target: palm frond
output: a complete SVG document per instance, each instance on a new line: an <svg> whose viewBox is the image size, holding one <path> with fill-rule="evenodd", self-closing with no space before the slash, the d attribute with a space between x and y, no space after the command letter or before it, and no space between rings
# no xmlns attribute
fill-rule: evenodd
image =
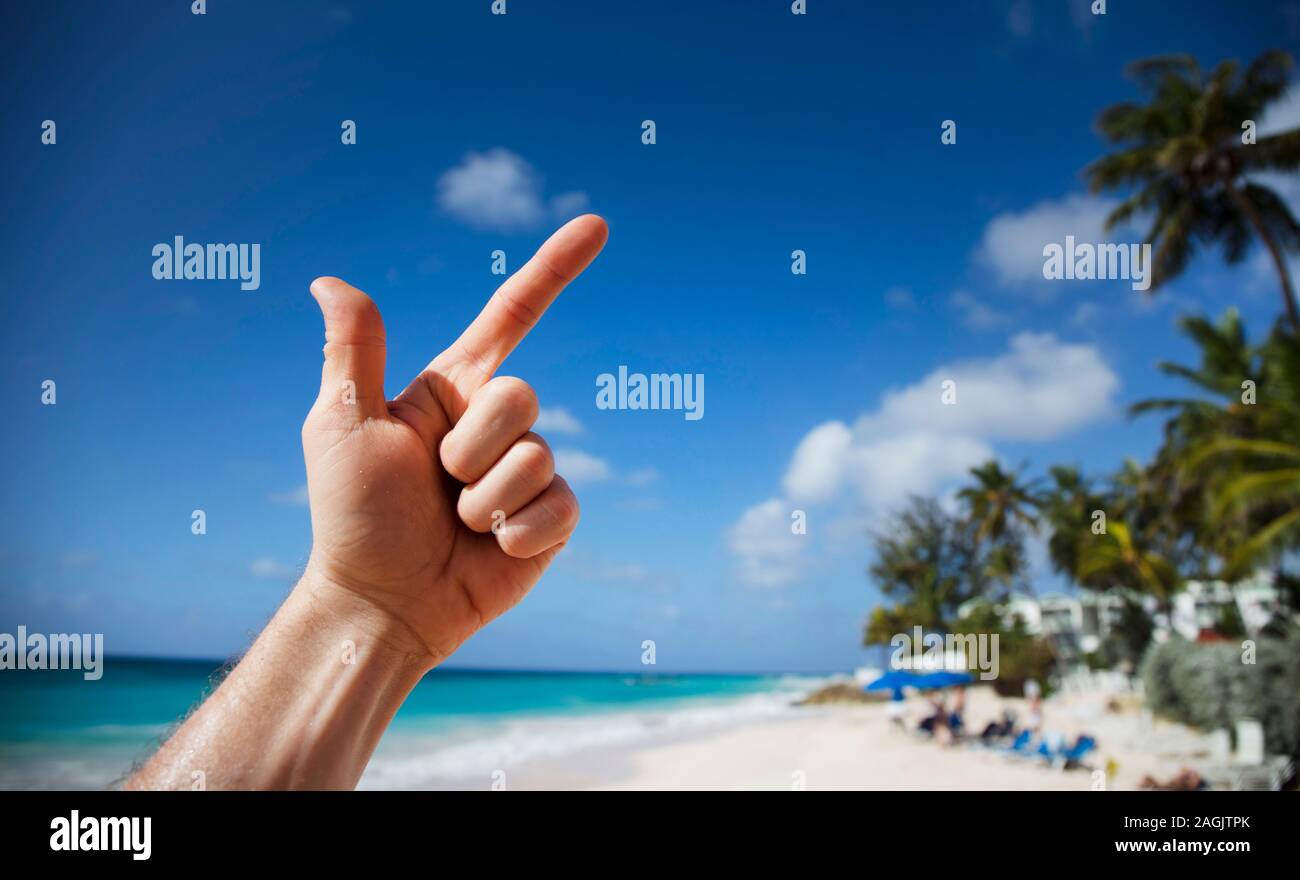
<svg viewBox="0 0 1300 880"><path fill-rule="evenodd" d="M1239 455L1270 458L1279 458L1300 461L1300 447L1287 443L1268 440L1231 437L1220 437L1206 443L1191 452L1184 463L1187 468L1194 468L1219 455Z"/></svg>
<svg viewBox="0 0 1300 880"><path fill-rule="evenodd" d="M1157 217L1145 238L1156 247L1152 259L1151 283L1148 292L1153 292L1183 271L1194 253L1195 246L1191 236L1192 210L1184 204L1174 212Z"/></svg>
<svg viewBox="0 0 1300 880"><path fill-rule="evenodd" d="M1280 247L1288 251L1300 250L1300 224L1292 214L1287 204L1273 189L1251 182L1242 187L1242 196L1251 202L1265 227Z"/></svg>
<svg viewBox="0 0 1300 880"><path fill-rule="evenodd" d="M1242 79L1241 93L1250 96L1256 103L1255 111L1284 95L1289 86L1290 71L1293 65L1293 57L1283 50L1271 50L1260 55L1248 67Z"/></svg>
<svg viewBox="0 0 1300 880"><path fill-rule="evenodd" d="M1295 500L1300 502L1300 468L1283 468L1246 474L1227 484L1215 499L1214 512L1216 516L1222 516L1235 508L1270 502Z"/></svg>
<svg viewBox="0 0 1300 880"><path fill-rule="evenodd" d="M1259 138L1256 143L1235 146L1231 152L1237 164L1245 171L1269 171L1292 172L1300 168L1300 128Z"/></svg>
<svg viewBox="0 0 1300 880"><path fill-rule="evenodd" d="M1153 91L1171 77L1187 82L1199 83L1201 76L1199 65L1194 56L1183 53L1156 56L1131 62L1125 69L1126 75L1137 82L1139 86Z"/></svg>
<svg viewBox="0 0 1300 880"><path fill-rule="evenodd" d="M1247 571L1266 555L1284 550L1283 541L1295 530L1300 527L1300 507L1299 507L1275 519L1236 549L1229 562L1227 574L1231 575L1243 573Z"/></svg>

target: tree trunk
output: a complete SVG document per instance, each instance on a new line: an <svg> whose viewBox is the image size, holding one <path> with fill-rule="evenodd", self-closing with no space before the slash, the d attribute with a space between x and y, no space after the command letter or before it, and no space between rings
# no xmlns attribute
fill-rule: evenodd
<svg viewBox="0 0 1300 880"><path fill-rule="evenodd" d="M1281 282L1285 311L1290 321L1293 331L1300 332L1300 311L1297 306L1295 294L1284 257L1278 244L1267 230L1254 206L1235 183L1229 182L1229 189L1235 201L1246 216L1257 234L1268 250L1274 263Z"/></svg>

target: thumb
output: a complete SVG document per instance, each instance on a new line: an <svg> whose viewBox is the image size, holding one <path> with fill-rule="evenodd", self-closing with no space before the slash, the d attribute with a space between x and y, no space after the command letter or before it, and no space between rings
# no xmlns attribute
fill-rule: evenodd
<svg viewBox="0 0 1300 880"><path fill-rule="evenodd" d="M340 412L348 412L351 406L356 419L381 416L387 412L384 390L384 375L386 355L384 326L378 308L365 293L335 277L321 277L312 282L310 289L324 316L326 343L324 347L325 360L318 403L341 407Z"/></svg>

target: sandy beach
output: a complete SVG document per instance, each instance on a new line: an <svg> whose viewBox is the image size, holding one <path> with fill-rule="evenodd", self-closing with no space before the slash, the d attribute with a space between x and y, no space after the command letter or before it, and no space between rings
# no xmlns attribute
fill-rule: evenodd
<svg viewBox="0 0 1300 880"><path fill-rule="evenodd" d="M1111 790L1132 789L1144 775L1169 776L1207 754L1204 737L1187 728L1146 718L1134 702L1120 711L1108 711L1105 694L1054 697L1045 704L1045 729L1069 736L1088 731L1101 743L1083 769L1057 770L1038 760L1025 761L969 745L943 746L890 726L883 705L797 707L779 717L745 721L721 729L633 745L596 749L557 758L528 762L509 771L511 789L553 788L617 790L678 789L775 790L897 790L920 789L975 790L1090 790L1096 782L1092 770L1112 768L1105 785ZM1023 711L1023 701L998 699L988 688L974 688L969 699L968 717L977 729L1005 707ZM910 699L909 729L925 712L924 700Z"/></svg>

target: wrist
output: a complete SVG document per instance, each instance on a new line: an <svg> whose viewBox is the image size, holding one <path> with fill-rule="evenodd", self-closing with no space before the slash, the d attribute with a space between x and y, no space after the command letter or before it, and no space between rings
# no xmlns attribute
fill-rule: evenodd
<svg viewBox="0 0 1300 880"><path fill-rule="evenodd" d="M180 731L127 783L130 788L189 788L194 772L201 771L207 788L219 789L353 788L397 709L433 664L430 655L404 630L362 598L316 577L310 567L253 645L209 699L185 723Z"/></svg>
<svg viewBox="0 0 1300 880"><path fill-rule="evenodd" d="M307 568L286 602L293 605L314 619L317 627L338 637L340 650L358 651L364 646L372 659L399 670L418 670L419 677L440 663L445 658L427 643L406 621L356 588L324 572L310 560Z"/></svg>

